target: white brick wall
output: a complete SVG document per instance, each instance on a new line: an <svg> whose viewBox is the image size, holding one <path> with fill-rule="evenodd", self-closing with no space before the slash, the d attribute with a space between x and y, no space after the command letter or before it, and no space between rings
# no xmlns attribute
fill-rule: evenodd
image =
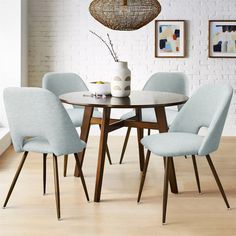
<svg viewBox="0 0 236 236"><path fill-rule="evenodd" d="M160 0L162 7L162 11L158 18L165 20L174 19L187 20L187 31L188 57L184 59L158 59L154 57L154 22L143 28L137 31L129 32L120 32L112 31L102 26L91 17L88 11L90 1L86 0L29 0L29 82L31 86L41 86L41 79L44 73L50 71L71 71L79 73L85 81L100 80L109 80L109 75L111 72L112 59L106 49L94 36L89 33L90 29L105 37L108 32L113 40L120 59L127 60L132 71L132 89L141 89L151 74L160 71L181 71L186 73L190 79L191 91L193 91L203 84L210 83L230 83L236 90L236 59L209 59L207 50L208 46L208 19L215 19L236 20L236 0ZM236 135L236 101L234 97L225 130L225 134L232 135Z"/></svg>

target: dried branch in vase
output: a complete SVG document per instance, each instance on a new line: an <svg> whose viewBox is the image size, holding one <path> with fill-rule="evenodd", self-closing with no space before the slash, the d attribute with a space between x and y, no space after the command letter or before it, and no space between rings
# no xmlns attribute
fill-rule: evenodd
<svg viewBox="0 0 236 236"><path fill-rule="evenodd" d="M107 35L108 39L109 43L108 43L100 36L96 33L90 30L91 33L97 37L105 44L113 58L115 62L118 62L119 60L117 54L114 50L113 44L109 35L108 33Z"/></svg>

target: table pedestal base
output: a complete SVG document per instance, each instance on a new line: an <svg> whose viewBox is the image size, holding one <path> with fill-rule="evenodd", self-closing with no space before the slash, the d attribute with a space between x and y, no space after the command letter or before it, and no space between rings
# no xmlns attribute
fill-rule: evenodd
<svg viewBox="0 0 236 236"><path fill-rule="evenodd" d="M107 147L108 133L123 127L133 127L137 128L137 134L139 150L139 154L140 170L143 171L144 164L145 160L144 155L144 148L140 141L143 137L143 129L157 129L160 133L168 131L168 127L166 119L165 108L161 106L155 107L155 111L157 118L158 122L154 123L146 122L142 122L141 108L136 108L136 116L131 118L132 119L124 120L110 119L111 108L107 107L103 108L103 118L92 118L93 111L93 107L85 107L83 122L81 129L81 140L87 142L91 123L92 124L99 124L101 128L100 143L99 148L96 179L94 199L95 203L100 201L102 185L104 169L105 161L106 149ZM172 193L178 193L177 181L176 180L175 170L173 158L170 158L170 169L169 180L171 188ZM84 157L86 149L78 155L82 166ZM78 171L75 167L75 176L79 177Z"/></svg>

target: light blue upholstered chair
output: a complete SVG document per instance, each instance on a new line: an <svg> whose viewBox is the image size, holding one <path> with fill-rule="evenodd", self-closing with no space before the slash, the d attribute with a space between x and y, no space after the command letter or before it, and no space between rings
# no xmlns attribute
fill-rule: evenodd
<svg viewBox="0 0 236 236"><path fill-rule="evenodd" d="M165 223L166 219L166 213L168 193L168 181L170 166L170 158L187 155L191 155L195 158L196 155L201 156L205 156L208 162L227 207L230 208L229 204L218 176L210 157L210 153L211 153L217 150L220 142L222 132L225 122L233 93L233 91L231 87L227 85L205 85L200 88L188 101L179 112L176 118L171 125L168 133L156 134L145 137L141 141L144 146L148 149L148 151L140 187L138 198L138 202L140 201L151 152L156 155L164 157L165 161L165 171L163 197L163 215L162 222ZM208 128L206 136L202 136L198 135L199 130L203 127Z"/></svg>
<svg viewBox="0 0 236 236"><path fill-rule="evenodd" d="M54 93L58 97L63 94L67 93L83 91L88 91L88 89L86 85L79 75L78 75L74 73L61 73L51 72L45 74L42 80L42 87ZM67 109L67 111L75 127L81 127L82 125L84 110L84 108L79 106L74 106L74 108L71 108ZM65 155L64 160L64 177L66 176L67 170L68 157L69 156ZM94 117L98 117L100 118L102 117L102 113L97 110L99 109L95 109L93 115ZM110 164L112 164L109 150L107 147L107 153L108 159Z"/></svg>
<svg viewBox="0 0 236 236"><path fill-rule="evenodd" d="M54 94L47 90L38 88L8 88L4 90L4 100L6 112L9 124L10 131L14 148L16 152L24 152L23 157L14 178L3 207L6 207L18 177L24 164L26 158L29 152L43 153L43 180L44 195L46 188L46 160L47 154L53 154L54 178L56 203L57 209L57 216L60 220L60 199L58 171L57 157L63 155L74 154L77 166L80 173L82 183L88 202L89 198L83 174L78 156L78 153L82 152L86 145L83 141L81 141L76 130L67 113L60 101Z"/></svg>
<svg viewBox="0 0 236 236"><path fill-rule="evenodd" d="M188 80L185 74L180 72L160 72L152 75L146 83L143 89L144 90L149 91L153 91L170 92L175 93L182 94L187 96L189 91L188 90ZM153 108L145 108L143 109L142 110L142 120L146 122L157 122L155 112ZM167 108L166 111L167 121L169 125L170 125L172 121L173 121L181 107L180 105L177 110L173 109L173 107L171 108ZM130 126L127 130L127 131L120 158L120 164L123 164L122 163L127 145L131 130ZM129 119L135 116L135 111L131 111L121 116L121 119L124 120ZM148 135L150 135L150 130L148 130Z"/></svg>

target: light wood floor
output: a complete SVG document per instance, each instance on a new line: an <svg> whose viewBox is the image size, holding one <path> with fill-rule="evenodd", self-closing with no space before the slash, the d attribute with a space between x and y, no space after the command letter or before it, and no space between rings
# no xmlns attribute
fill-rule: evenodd
<svg viewBox="0 0 236 236"><path fill-rule="evenodd" d="M62 174L63 163L61 158L59 162L60 172L61 203L62 221L57 221L54 197L54 191L52 165L52 158L48 157L48 177L47 196L42 196L42 156L37 154L30 154L26 162L18 182L6 209L0 209L0 236L47 236L100 235L105 236L136 235L159 235L167 236L172 235L176 236L209 235L236 235L236 139L230 138L224 139L218 152L212 156L232 208L228 211L218 190L209 168L205 159L201 157L197 159L198 163L203 194L198 194L191 159L175 158L178 184L180 191L179 195L169 194L167 217L167 225L162 226L161 222L162 206L163 163L161 158L152 155L143 194L142 203L137 206L136 199L141 175L139 171L136 140L133 136L130 140L123 165L117 165L123 138L119 137L110 137L109 144L114 165L110 166L107 161L106 163L102 194L102 201L98 203L87 203L82 188L80 180L73 177L74 158L69 159L68 177L64 178ZM16 155L11 147L0 159L0 203L3 204L3 202L21 157L20 153ZM84 172L91 199L93 200L97 154L98 137L90 137L86 158L84 165Z"/></svg>

